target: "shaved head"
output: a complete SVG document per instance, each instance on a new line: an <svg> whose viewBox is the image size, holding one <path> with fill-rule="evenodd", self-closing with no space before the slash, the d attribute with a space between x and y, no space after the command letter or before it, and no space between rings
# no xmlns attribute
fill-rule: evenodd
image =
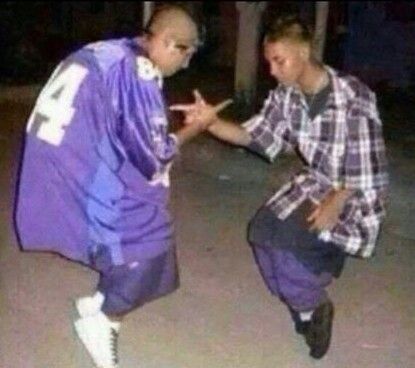
<svg viewBox="0 0 415 368"><path fill-rule="evenodd" d="M171 76L179 70L188 67L190 60L199 47L198 32L197 25L187 11L180 7L176 6L165 6L157 9L153 14L146 28L144 38L144 47L150 60L158 67L164 76Z"/></svg>
<svg viewBox="0 0 415 368"><path fill-rule="evenodd" d="M146 28L150 34L155 35L163 33L167 33L177 40L190 42L196 44L198 40L198 33L196 24L190 15L183 9L177 6L165 6L156 10L152 16Z"/></svg>

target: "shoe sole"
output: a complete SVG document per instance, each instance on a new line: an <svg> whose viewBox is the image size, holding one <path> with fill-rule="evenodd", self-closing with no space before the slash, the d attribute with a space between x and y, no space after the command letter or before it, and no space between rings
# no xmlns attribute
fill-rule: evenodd
<svg viewBox="0 0 415 368"><path fill-rule="evenodd" d="M88 348L88 337L86 334L82 333L82 329L79 326L81 322L79 321L81 320L78 320L73 323L73 327L76 335L81 342L83 346L87 352L95 367L98 368L105 368L101 365L97 365L94 360L93 355Z"/></svg>
<svg viewBox="0 0 415 368"><path fill-rule="evenodd" d="M94 343L99 337L101 333L95 329L89 330L87 322L90 322L90 319L95 317L90 315L83 318L75 319L72 325L74 329L75 334L79 339L82 343L84 347L91 359L93 363L96 368L119 368L119 364L114 362L108 363L109 362L98 364L97 362L103 361L102 356L101 357L102 351ZM114 322L111 328L118 332L119 328L120 327L114 326ZM105 318L104 314L102 318Z"/></svg>

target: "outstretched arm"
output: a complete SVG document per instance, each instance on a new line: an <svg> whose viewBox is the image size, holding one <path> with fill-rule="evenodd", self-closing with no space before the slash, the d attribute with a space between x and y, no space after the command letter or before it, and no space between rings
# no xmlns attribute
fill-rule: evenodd
<svg viewBox="0 0 415 368"><path fill-rule="evenodd" d="M217 138L235 145L246 147L250 145L251 139L248 133L239 125L237 123L217 118L213 124L208 127L208 131Z"/></svg>
<svg viewBox="0 0 415 368"><path fill-rule="evenodd" d="M170 107L171 110L184 112L185 116L185 121L186 127L182 130L189 129L189 127L200 126L208 130L211 134L217 138L235 145L244 146L248 146L251 140L249 134L240 126L234 122L229 121L219 118L217 114L229 105L233 101L227 100L216 105L210 105L205 101L198 91L194 91L195 99L195 103L187 105L175 105Z"/></svg>

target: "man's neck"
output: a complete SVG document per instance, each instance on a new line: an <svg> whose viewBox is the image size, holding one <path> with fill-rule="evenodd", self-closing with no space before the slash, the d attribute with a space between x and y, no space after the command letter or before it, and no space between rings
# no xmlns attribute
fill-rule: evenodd
<svg viewBox="0 0 415 368"><path fill-rule="evenodd" d="M298 82L298 85L301 91L306 94L316 94L321 90L327 85L328 77L327 71L324 68L324 67L314 62L309 62L311 63L307 64L303 73Z"/></svg>

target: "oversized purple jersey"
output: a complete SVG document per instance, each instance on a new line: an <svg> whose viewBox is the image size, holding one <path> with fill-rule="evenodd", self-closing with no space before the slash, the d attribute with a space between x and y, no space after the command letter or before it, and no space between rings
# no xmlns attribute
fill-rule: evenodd
<svg viewBox="0 0 415 368"><path fill-rule="evenodd" d="M87 46L71 55L59 65L40 95L27 125L27 133L16 207L16 225L21 245L25 249L57 252L66 257L90 265L90 256L102 246L109 249L114 264L122 264L138 258L153 257L168 249L172 243L172 223L167 208L169 190L168 169L177 148L175 137L167 132L166 110L161 88L161 74L144 55L138 39L120 39L95 43Z"/></svg>

